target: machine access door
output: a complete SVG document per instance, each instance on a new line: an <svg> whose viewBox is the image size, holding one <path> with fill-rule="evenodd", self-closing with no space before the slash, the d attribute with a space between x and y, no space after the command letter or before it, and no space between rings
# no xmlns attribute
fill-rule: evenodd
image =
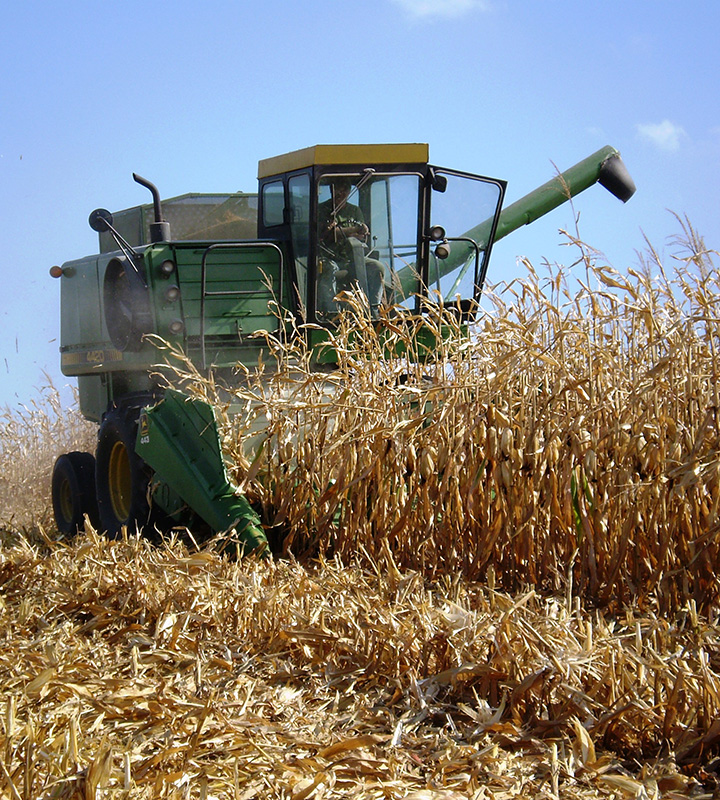
<svg viewBox="0 0 720 800"><path fill-rule="evenodd" d="M435 188L428 191L430 211L430 233L442 228L442 233L436 233L430 251L427 280L428 289L439 293L446 303L454 303L461 300L479 301L505 189L505 182L480 176L434 167Z"/></svg>

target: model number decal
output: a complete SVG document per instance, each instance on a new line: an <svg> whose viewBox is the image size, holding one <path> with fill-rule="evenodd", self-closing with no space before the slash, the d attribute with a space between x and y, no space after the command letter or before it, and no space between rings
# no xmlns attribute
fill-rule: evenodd
<svg viewBox="0 0 720 800"><path fill-rule="evenodd" d="M65 366L80 366L86 364L97 365L109 362L119 362L123 360L122 352L114 349L106 349L99 348L80 351L61 352L61 363Z"/></svg>

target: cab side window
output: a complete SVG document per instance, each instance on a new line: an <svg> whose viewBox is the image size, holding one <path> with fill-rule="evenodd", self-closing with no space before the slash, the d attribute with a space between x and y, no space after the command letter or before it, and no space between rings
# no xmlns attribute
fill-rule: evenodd
<svg viewBox="0 0 720 800"><path fill-rule="evenodd" d="M285 219L285 203L283 182L280 180L267 183L262 187L263 212L263 223L265 227L270 227L282 225Z"/></svg>

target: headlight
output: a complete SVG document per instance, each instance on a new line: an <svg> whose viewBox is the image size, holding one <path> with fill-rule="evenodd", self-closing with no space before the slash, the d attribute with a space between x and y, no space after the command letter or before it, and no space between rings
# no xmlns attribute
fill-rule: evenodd
<svg viewBox="0 0 720 800"><path fill-rule="evenodd" d="M176 302L180 296L180 291L179 287L175 285L171 285L165 290L164 295L166 301L170 303Z"/></svg>

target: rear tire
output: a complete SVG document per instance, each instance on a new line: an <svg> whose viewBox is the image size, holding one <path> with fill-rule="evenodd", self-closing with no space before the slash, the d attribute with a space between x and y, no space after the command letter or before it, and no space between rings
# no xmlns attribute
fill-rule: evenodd
<svg viewBox="0 0 720 800"><path fill-rule="evenodd" d="M148 498L148 488L152 472L135 451L138 408L120 409L116 408L107 412L100 427L96 455L96 476L97 498L101 527L111 536L118 536L125 526L130 534L145 528L150 532L152 524L150 504Z"/></svg>
<svg viewBox="0 0 720 800"><path fill-rule="evenodd" d="M95 457L90 453L74 451L60 456L55 463L52 476L52 501L57 530L65 536L73 536L85 529L85 514L94 528L99 527L99 517L95 485Z"/></svg>

